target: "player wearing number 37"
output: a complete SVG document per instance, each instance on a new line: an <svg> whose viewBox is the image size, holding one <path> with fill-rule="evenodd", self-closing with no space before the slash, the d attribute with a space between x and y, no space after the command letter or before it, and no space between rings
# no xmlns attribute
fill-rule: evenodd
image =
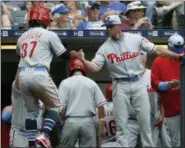
<svg viewBox="0 0 185 148"><path fill-rule="evenodd" d="M27 112L27 116L25 121L25 125L27 133L27 137L29 142L29 147L35 147L36 143L35 142L46 148L51 146L49 138L52 130L55 125L61 121L59 114L61 110L60 107L61 107L60 102L58 96L58 92L57 88L54 83L49 74L51 59L52 61L53 54L56 54L57 57L61 57L66 59L72 57L70 56L75 56L75 51L70 52L66 50L56 33L49 31L46 29L51 20L49 12L47 8L40 7L38 8L32 8L30 14L29 27L31 28L20 36L17 42L16 52L20 57L20 61L18 66L19 70L19 82L20 88L25 104ZM46 112L43 127L43 132L40 136L36 138L36 132L37 128L36 119L38 115L39 111L39 102L38 98L40 98L46 108Z"/></svg>

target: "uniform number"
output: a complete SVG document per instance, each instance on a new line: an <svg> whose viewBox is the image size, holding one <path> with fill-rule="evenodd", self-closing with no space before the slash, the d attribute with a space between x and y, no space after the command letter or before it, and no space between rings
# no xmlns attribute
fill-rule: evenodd
<svg viewBox="0 0 185 148"><path fill-rule="evenodd" d="M106 130L105 135L108 136L114 136L116 133L116 125L115 120L111 119L113 120L106 121L105 124L105 128Z"/></svg>
<svg viewBox="0 0 185 148"><path fill-rule="evenodd" d="M33 41L29 43L26 42L22 44L22 52L21 57L24 58L28 55L28 49L30 49L30 52L29 57L32 57L34 51L37 44L37 41Z"/></svg>

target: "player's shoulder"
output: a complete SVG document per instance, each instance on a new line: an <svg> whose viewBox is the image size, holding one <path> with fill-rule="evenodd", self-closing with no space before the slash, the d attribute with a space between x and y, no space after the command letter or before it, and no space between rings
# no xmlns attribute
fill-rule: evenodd
<svg viewBox="0 0 185 148"><path fill-rule="evenodd" d="M110 37L108 38L107 39L100 47L99 50L104 50L109 49L109 48L112 43L112 39Z"/></svg>
<svg viewBox="0 0 185 148"><path fill-rule="evenodd" d="M97 88L98 86L96 82L92 79L88 77L84 76L81 76L81 78L85 84L88 84L90 88Z"/></svg>
<svg viewBox="0 0 185 148"><path fill-rule="evenodd" d="M69 80L69 78L66 78L60 82L59 87L59 91L61 87L66 87Z"/></svg>
<svg viewBox="0 0 185 148"><path fill-rule="evenodd" d="M90 78L85 76L83 76L83 79L89 83L89 84L96 85L96 82Z"/></svg>
<svg viewBox="0 0 185 148"><path fill-rule="evenodd" d="M44 32L52 37L55 36L57 36L57 33L53 31L45 29Z"/></svg>
<svg viewBox="0 0 185 148"><path fill-rule="evenodd" d="M138 38L142 38L142 36L140 34L136 33L128 32L124 32L124 36L128 38L131 37Z"/></svg>
<svg viewBox="0 0 185 148"><path fill-rule="evenodd" d="M131 44L135 43L139 43L143 40L141 39L146 39L140 35L141 34L129 32L125 32L123 36L125 42L129 42Z"/></svg>

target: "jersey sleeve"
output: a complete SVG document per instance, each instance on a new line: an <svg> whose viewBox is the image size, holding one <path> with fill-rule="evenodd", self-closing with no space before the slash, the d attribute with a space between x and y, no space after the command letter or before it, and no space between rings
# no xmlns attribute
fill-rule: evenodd
<svg viewBox="0 0 185 148"><path fill-rule="evenodd" d="M141 36L140 39L141 40L140 45L141 49L147 53L148 55L153 53L153 52L155 48L155 44L151 42L147 39Z"/></svg>
<svg viewBox="0 0 185 148"><path fill-rule="evenodd" d="M53 51L56 55L57 57L64 53L66 50L64 46L60 40L57 34L53 32L53 34L52 32L49 40L51 47Z"/></svg>
<svg viewBox="0 0 185 148"><path fill-rule="evenodd" d="M94 63L101 68L102 68L104 64L106 59L105 58L104 53L102 48L100 47L98 51L96 52L95 56L92 60L93 64Z"/></svg>
<svg viewBox="0 0 185 148"><path fill-rule="evenodd" d="M60 86L59 87L59 97L62 107L65 108L67 107L68 94L68 90L67 87L64 82L61 82Z"/></svg>
<svg viewBox="0 0 185 148"><path fill-rule="evenodd" d="M153 89L157 91L159 83L160 83L160 71L158 67L157 61L155 60L152 65L151 68L151 84Z"/></svg>
<svg viewBox="0 0 185 148"><path fill-rule="evenodd" d="M95 91L94 89L95 93L94 91L95 95L95 99L96 107L98 107L105 104L107 102L102 92L98 86L99 85L95 84Z"/></svg>

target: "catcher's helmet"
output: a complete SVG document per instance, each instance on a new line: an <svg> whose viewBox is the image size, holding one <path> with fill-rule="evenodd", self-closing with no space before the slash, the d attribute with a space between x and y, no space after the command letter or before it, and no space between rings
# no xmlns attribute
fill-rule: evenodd
<svg viewBox="0 0 185 148"><path fill-rule="evenodd" d="M51 17L48 9L43 7L38 7L40 8L32 8L30 12L30 20L39 20L46 26L48 26L49 22L50 24L51 18Z"/></svg>
<svg viewBox="0 0 185 148"><path fill-rule="evenodd" d="M106 89L106 97L107 101L112 101L112 84L109 84Z"/></svg>
<svg viewBox="0 0 185 148"><path fill-rule="evenodd" d="M69 64L69 71L71 76L75 70L81 70L84 76L85 74L86 76L87 69L85 65L84 64L80 59L76 58L77 59L72 59L70 63Z"/></svg>

